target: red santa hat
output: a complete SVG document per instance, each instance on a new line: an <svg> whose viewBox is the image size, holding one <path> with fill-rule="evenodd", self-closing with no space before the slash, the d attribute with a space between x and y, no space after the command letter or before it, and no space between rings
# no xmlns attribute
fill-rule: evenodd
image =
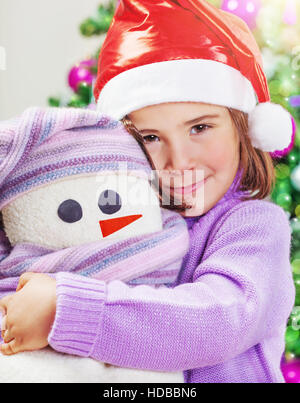
<svg viewBox="0 0 300 403"><path fill-rule="evenodd" d="M118 120L133 111L150 105L168 102L200 102L229 107L248 113L249 125L249 134L253 146L264 151L272 152L285 149L291 142L293 135L293 126L291 114L280 105L270 102L270 95L259 48L251 31L243 20L232 14L219 9L203 0L121 0L118 6L100 53L98 67L98 75L94 89L94 93L98 110Z"/></svg>

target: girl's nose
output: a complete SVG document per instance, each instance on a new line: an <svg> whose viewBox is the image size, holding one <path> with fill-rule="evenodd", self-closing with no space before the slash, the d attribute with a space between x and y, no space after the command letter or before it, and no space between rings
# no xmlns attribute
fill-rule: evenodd
<svg viewBox="0 0 300 403"><path fill-rule="evenodd" d="M180 170L180 171L193 169L194 167L193 152L188 145L180 143L177 144L173 144L173 145L169 147L168 154L166 162L166 166L165 169L170 170Z"/></svg>

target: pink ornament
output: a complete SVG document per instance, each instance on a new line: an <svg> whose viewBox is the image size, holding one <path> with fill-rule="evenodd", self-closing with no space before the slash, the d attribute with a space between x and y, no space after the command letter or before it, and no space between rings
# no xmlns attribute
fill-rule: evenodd
<svg viewBox="0 0 300 403"><path fill-rule="evenodd" d="M223 0L221 7L222 10L235 14L246 22L252 31L256 26L256 18L261 7L261 0Z"/></svg>
<svg viewBox="0 0 300 403"><path fill-rule="evenodd" d="M300 383L300 361L298 360L293 360L291 361L282 363L281 366L281 370L283 375L286 382L287 383Z"/></svg>
<svg viewBox="0 0 300 403"><path fill-rule="evenodd" d="M79 63L79 66L84 66L88 68L96 67L97 65L97 59L87 59L89 60L85 60Z"/></svg>
<svg viewBox="0 0 300 403"><path fill-rule="evenodd" d="M85 81L88 85L92 85L93 79L94 78L92 73L91 72L86 66L82 65L75 65L70 71L68 77L68 81L71 88L75 91L77 90L79 83Z"/></svg>
<svg viewBox="0 0 300 403"><path fill-rule="evenodd" d="M296 123L292 115L291 114L292 126L293 129L291 141L288 147L287 147L283 150L278 150L271 153L270 154L272 158L281 158L285 156L293 149L295 141L296 133L297 128Z"/></svg>
<svg viewBox="0 0 300 403"><path fill-rule="evenodd" d="M294 95L296 96L291 96L289 99L289 103L292 107L296 108L300 107L300 95Z"/></svg>

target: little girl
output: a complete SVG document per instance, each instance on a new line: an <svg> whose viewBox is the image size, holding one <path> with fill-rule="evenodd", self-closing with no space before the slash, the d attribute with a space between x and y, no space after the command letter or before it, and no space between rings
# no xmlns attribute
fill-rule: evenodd
<svg viewBox="0 0 300 403"><path fill-rule="evenodd" d="M293 306L295 292L289 263L291 234L287 216L280 207L263 199L270 194L274 180L274 168L270 152L287 148L292 138L292 122L289 113L280 106L271 103L259 49L251 33L243 21L214 7L202 0L121 0L101 51L95 93L99 110L123 122L126 128L141 142L149 159L158 171L162 190L182 199L186 208L181 212L188 224L191 244L176 282L173 287L130 286L120 281L104 282L86 278L83 285L79 276L71 273L59 273L54 279L44 275L30 273L22 276L18 287L22 292L1 303L6 314L6 325L16 326L2 348L4 355L22 351L22 337L39 331L39 342L33 349L49 344L58 351L87 357L124 367L165 371L183 371L186 383L284 382L279 365L283 353L286 323ZM199 170L204 180L196 179ZM191 172L193 176L184 176L185 171Z"/></svg>

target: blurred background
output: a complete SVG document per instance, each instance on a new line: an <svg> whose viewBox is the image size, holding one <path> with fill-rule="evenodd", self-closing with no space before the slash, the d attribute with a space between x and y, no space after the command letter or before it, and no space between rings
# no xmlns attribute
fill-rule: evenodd
<svg viewBox="0 0 300 403"><path fill-rule="evenodd" d="M0 0L0 120L6 119L22 112L26 107L36 105L47 105L47 99L49 95L63 93L68 97L67 75L69 70L77 61L90 56L100 45L99 36L84 37L79 30L79 26L86 17L98 17L97 9L100 3L106 5L107 1L91 0L85 2L81 0L53 0L49 1L29 0Z"/></svg>
<svg viewBox="0 0 300 403"><path fill-rule="evenodd" d="M86 2L79 0L53 0L49 1L27 0L0 0L0 120L7 119L21 113L26 108L33 105L68 106L83 108L95 108L95 103L92 90L97 70L97 58L119 0L90 0ZM282 370L287 383L300 383L300 0L206 0L215 6L242 18L253 32L262 53L264 68L268 81L272 102L280 104L290 112L294 120L295 133L292 143L283 151L272 153L276 174L276 183L269 200L282 207L289 219L292 237L290 268L293 273L296 290L295 307L287 324L286 337L286 349L282 361Z"/></svg>

